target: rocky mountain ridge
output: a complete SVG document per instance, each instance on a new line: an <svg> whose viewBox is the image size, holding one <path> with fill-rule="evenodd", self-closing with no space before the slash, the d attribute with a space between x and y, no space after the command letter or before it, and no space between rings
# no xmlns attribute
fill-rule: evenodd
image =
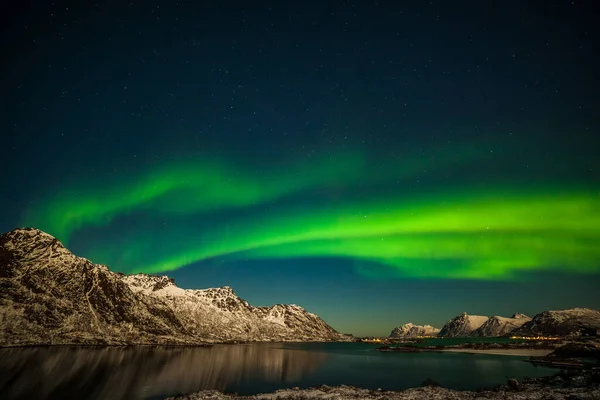
<svg viewBox="0 0 600 400"><path fill-rule="evenodd" d="M532 318L520 313L515 313L511 317L470 315L465 312L450 320L443 327L436 336L443 337L496 337L509 335L531 337L543 336L556 337L575 337L583 335L600 336L600 311L586 308L574 308L563 310L550 310L537 314ZM410 328L411 323L393 330L391 335L401 335Z"/></svg>
<svg viewBox="0 0 600 400"><path fill-rule="evenodd" d="M472 336L491 337L503 336L522 326L525 323L531 320L531 318L523 314L516 313L510 318L498 316L492 316L481 326L471 333Z"/></svg>
<svg viewBox="0 0 600 400"><path fill-rule="evenodd" d="M52 344L190 344L229 341L317 341L348 340L347 336L338 333L317 316L296 305L277 305L269 307L254 307L241 299L228 287L199 290L185 290L176 286L173 280L163 276L127 275L112 272L106 267L74 255L55 238L37 229L27 228L14 230L0 236L0 346Z"/></svg>
<svg viewBox="0 0 600 400"><path fill-rule="evenodd" d="M437 336L440 331L441 330L430 325L422 325L424 326L415 325L410 322L399 327L393 329L390 335L390 338L412 338L430 336Z"/></svg>
<svg viewBox="0 0 600 400"><path fill-rule="evenodd" d="M470 336L478 329L488 321L489 317L476 315L470 315L464 312L447 322L441 329L438 336L443 337L463 337Z"/></svg>
<svg viewBox="0 0 600 400"><path fill-rule="evenodd" d="M592 335L600 336L600 311L586 308L574 308L566 310L553 310L545 311L536 315L529 321L513 331L512 334L523 336L569 336Z"/></svg>
<svg viewBox="0 0 600 400"><path fill-rule="evenodd" d="M307 341L348 340L340 335L316 315L308 312L299 306L279 304L266 307L255 307L237 296L230 286L197 290L183 289L176 286L173 280L163 276L154 276L144 274L122 275L121 279L128 285L133 292L164 301L173 309L187 329L211 341L229 340L294 341Z"/></svg>

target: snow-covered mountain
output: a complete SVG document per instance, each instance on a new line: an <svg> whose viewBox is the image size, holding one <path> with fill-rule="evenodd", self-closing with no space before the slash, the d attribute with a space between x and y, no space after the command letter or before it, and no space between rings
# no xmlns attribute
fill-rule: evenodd
<svg viewBox="0 0 600 400"><path fill-rule="evenodd" d="M390 338L411 338L427 336L436 336L441 330L430 325L418 326L420 325L415 325L410 322L399 327L394 328L390 334Z"/></svg>
<svg viewBox="0 0 600 400"><path fill-rule="evenodd" d="M593 334L600 335L600 311L586 308L572 308L574 309L545 311L534 316L532 320L524 324L519 328L513 331L511 334L525 336L575 336L587 334Z"/></svg>
<svg viewBox="0 0 600 400"><path fill-rule="evenodd" d="M545 311L531 318L523 314L515 314L509 318L497 316L490 317L470 315L463 313L446 323L437 336L444 337L484 336L488 337L509 335L522 336L575 336L585 334L593 334L600 335L600 311L582 308L576 308L567 310Z"/></svg>
<svg viewBox="0 0 600 400"><path fill-rule="evenodd" d="M438 336L443 337L463 337L470 336L489 319L487 316L469 315L465 312L464 312L446 323L439 332Z"/></svg>
<svg viewBox="0 0 600 400"><path fill-rule="evenodd" d="M194 344L209 341L310 341L349 340L347 336L338 333L317 316L295 305L277 305L270 307L254 307L238 297L229 287L200 290L185 290L177 287L171 278L141 274L129 276L111 272L108 268L72 254L54 237L36 229L27 228L14 230L0 236L0 345L61 344L76 343L97 344Z"/></svg>
<svg viewBox="0 0 600 400"><path fill-rule="evenodd" d="M507 317L495 316L490 317L487 321L472 333L471 336L478 336L489 337L504 336L515 329L520 327L525 323L531 320L531 318L523 314L515 313L512 317L508 318Z"/></svg>
<svg viewBox="0 0 600 400"><path fill-rule="evenodd" d="M262 341L281 340L308 341L347 340L347 337L343 337L316 315L308 312L299 306L278 304L268 307L255 307L238 297L229 286L199 290L185 290L176 286L173 280L163 276L152 276L144 274L136 275L121 275L121 280L126 283L133 292L162 301L170 306L187 330L206 339L213 341L232 340L258 340Z"/></svg>

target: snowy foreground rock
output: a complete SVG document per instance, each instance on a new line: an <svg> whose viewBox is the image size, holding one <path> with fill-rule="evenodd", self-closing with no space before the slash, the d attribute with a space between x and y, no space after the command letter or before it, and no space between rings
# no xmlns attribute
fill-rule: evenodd
<svg viewBox="0 0 600 400"><path fill-rule="evenodd" d="M199 290L185 290L177 287L172 279L163 276L127 275L112 272L106 267L74 255L55 238L41 231L31 228L14 230L0 236L0 346L52 345L63 344L117 345L122 344L199 344L209 342L240 341L331 341L350 340L347 336L338 333L317 316L296 305L276 305L269 307L254 307L241 299L228 287Z"/></svg>
<svg viewBox="0 0 600 400"><path fill-rule="evenodd" d="M395 400L448 399L464 400L471 399L493 399L522 400L529 399L534 400L551 399L555 400L564 399L600 399L600 388L595 386L559 388L537 383L520 383L512 381L515 386L502 388L495 390L488 390L475 392L467 391L458 391L432 386L396 391L369 390L348 386L333 387L323 386L319 388L303 389L290 389L280 390L273 393L245 396L230 395L215 391L203 391L184 396L172 397L165 400L198 400L202 399L223 400L307 400L311 399L344 400L354 400L365 399L382 400L386 399Z"/></svg>

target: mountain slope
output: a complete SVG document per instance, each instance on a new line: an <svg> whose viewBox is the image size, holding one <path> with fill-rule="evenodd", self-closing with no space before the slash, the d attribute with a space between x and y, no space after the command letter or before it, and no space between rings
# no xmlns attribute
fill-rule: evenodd
<svg viewBox="0 0 600 400"><path fill-rule="evenodd" d="M511 333L522 336L578 336L584 334L593 334L600 335L600 311L591 309L581 308L572 308L574 309L545 311L534 316L532 320L524 324L519 328Z"/></svg>
<svg viewBox="0 0 600 400"><path fill-rule="evenodd" d="M474 336L490 337L503 336L520 327L525 323L531 320L531 318L523 314L516 313L512 317L508 318L499 316L495 316L491 317L470 335Z"/></svg>
<svg viewBox="0 0 600 400"><path fill-rule="evenodd" d="M411 338L427 336L436 336L441 330L429 325L420 326L408 323L393 329L390 335L390 338Z"/></svg>
<svg viewBox="0 0 600 400"><path fill-rule="evenodd" d="M74 256L56 239L49 235L33 229L19 229L0 236L0 345L52 344L67 343L112 344L136 342L144 343L183 342L191 341L176 315L163 304L134 294L126 284L104 266L96 265L85 259Z"/></svg>
<svg viewBox="0 0 600 400"><path fill-rule="evenodd" d="M135 292L164 302L172 308L186 329L209 340L219 341L224 340L256 340L309 341L346 340L319 317L295 305L276 305L268 307L255 307L238 297L229 286L200 290L185 290L177 287L172 279L162 276L153 276L142 274L128 276L122 275L121 279Z"/></svg>
<svg viewBox="0 0 600 400"><path fill-rule="evenodd" d="M487 316L468 315L465 311L459 315L446 323L439 332L438 336L443 337L461 337L470 336L488 320Z"/></svg>
<svg viewBox="0 0 600 400"><path fill-rule="evenodd" d="M349 340L344 336L339 334L318 317L297 306L253 307L236 296L230 288L198 290L182 290L167 278L144 275L128 276L111 272L108 268L72 254L55 238L38 230L29 228L16 230L0 235L0 345L61 344L77 343L88 344L195 344L209 341L244 340L283 340L296 341Z"/></svg>

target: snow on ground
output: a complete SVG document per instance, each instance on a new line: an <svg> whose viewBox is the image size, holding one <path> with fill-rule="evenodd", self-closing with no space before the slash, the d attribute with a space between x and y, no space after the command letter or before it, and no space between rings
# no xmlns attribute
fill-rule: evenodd
<svg viewBox="0 0 600 400"><path fill-rule="evenodd" d="M555 400L570 399L600 399L600 388L581 387L561 388L542 387L538 385L528 385L516 390L503 389L496 391L482 391L478 392L464 391L457 391L433 386L409 389L402 391L393 391L371 390L345 386L333 387L323 386L319 388L301 389L296 388L280 390L273 393L261 394L253 396L240 396L224 394L217 391L203 391L188 395L169 398L165 400L198 400L202 399L219 400L355 400L368 400L418 400L425 399L440 400L444 399L453 400L482 399L525 400L534 400L551 399Z"/></svg>

